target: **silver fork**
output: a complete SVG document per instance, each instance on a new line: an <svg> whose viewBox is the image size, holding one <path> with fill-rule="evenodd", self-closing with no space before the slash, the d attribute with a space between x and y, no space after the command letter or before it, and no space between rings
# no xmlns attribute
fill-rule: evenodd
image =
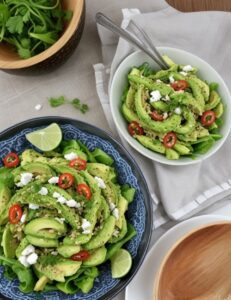
<svg viewBox="0 0 231 300"><path fill-rule="evenodd" d="M153 44L149 36L133 21L131 21L133 26L139 33L139 39L133 34L132 33L128 31L123 29L117 25L109 18L99 11L96 15L96 23L97 23L103 26L121 37L127 41L131 43L144 52L154 60L161 68L162 69L168 69L169 67L164 60L161 55Z"/></svg>

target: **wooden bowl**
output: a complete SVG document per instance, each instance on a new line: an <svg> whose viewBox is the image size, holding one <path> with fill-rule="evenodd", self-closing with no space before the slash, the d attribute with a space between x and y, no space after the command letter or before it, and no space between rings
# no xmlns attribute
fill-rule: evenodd
<svg viewBox="0 0 231 300"><path fill-rule="evenodd" d="M193 231L176 243L166 256L160 268L155 280L154 289L154 300L224 300L231 299L231 221L222 221L222 222L210 224Z"/></svg>
<svg viewBox="0 0 231 300"><path fill-rule="evenodd" d="M43 72L48 72L59 66L65 62L70 56L73 52L77 46L81 38L84 26L85 14L85 0L63 0L63 8L73 11L73 15L69 23L66 25L63 33L56 43L44 51L39 54L28 59L21 59L11 46L7 45L3 43L0 43L0 70L6 71L10 73L28 75L35 74Z"/></svg>

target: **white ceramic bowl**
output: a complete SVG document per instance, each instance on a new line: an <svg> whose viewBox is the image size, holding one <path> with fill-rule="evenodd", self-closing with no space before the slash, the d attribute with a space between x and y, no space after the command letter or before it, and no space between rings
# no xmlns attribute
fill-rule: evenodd
<svg viewBox="0 0 231 300"><path fill-rule="evenodd" d="M111 83L110 90L110 102L113 119L118 129L122 135L131 146L146 157L158 162L170 165L188 165L197 163L209 157L217 151L225 141L229 133L231 125L231 120L229 116L231 116L231 97L228 89L224 81L214 68L213 68L206 62L200 58L188 52L179 49L166 47L158 47L159 53L168 55L173 61L179 64L191 65L199 69L198 76L203 79L209 82L216 82L220 85L218 91L221 96L222 100L225 105L225 110L223 117L224 122L219 132L224 136L220 140L216 141L211 149L206 153L202 155L198 155L196 159L192 159L187 157L181 157L177 160L169 160L163 155L154 152L146 148L130 136L127 129L128 125L121 112L121 97L127 82L127 74L133 66L138 66L146 62L156 69L159 69L158 65L144 53L139 51L133 53L124 59L116 71Z"/></svg>

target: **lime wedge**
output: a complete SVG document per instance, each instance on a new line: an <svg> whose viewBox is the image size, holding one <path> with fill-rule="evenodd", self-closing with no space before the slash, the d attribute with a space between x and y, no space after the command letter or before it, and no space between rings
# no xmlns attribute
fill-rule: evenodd
<svg viewBox="0 0 231 300"><path fill-rule="evenodd" d="M58 124L54 123L53 123L47 127L40 130L34 131L26 135L26 138L31 144L35 146L39 149L43 151L50 151L55 149L60 143L62 139L62 132Z"/></svg>
<svg viewBox="0 0 231 300"><path fill-rule="evenodd" d="M112 257L111 260L111 264L112 278L120 278L124 276L130 271L132 264L132 258L130 254L127 250L123 249L119 249Z"/></svg>

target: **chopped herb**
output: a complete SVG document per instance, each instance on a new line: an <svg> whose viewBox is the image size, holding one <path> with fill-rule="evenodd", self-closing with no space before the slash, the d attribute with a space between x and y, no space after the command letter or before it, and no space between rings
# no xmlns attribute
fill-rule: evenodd
<svg viewBox="0 0 231 300"><path fill-rule="evenodd" d="M63 96L61 96L57 98L52 97L48 99L49 102L52 107L56 107L60 106L64 104L68 104L68 103L72 105L72 106L78 110L79 110L84 114L89 110L89 106L87 104L81 103L80 99L76 98L75 98L72 100L68 100Z"/></svg>

